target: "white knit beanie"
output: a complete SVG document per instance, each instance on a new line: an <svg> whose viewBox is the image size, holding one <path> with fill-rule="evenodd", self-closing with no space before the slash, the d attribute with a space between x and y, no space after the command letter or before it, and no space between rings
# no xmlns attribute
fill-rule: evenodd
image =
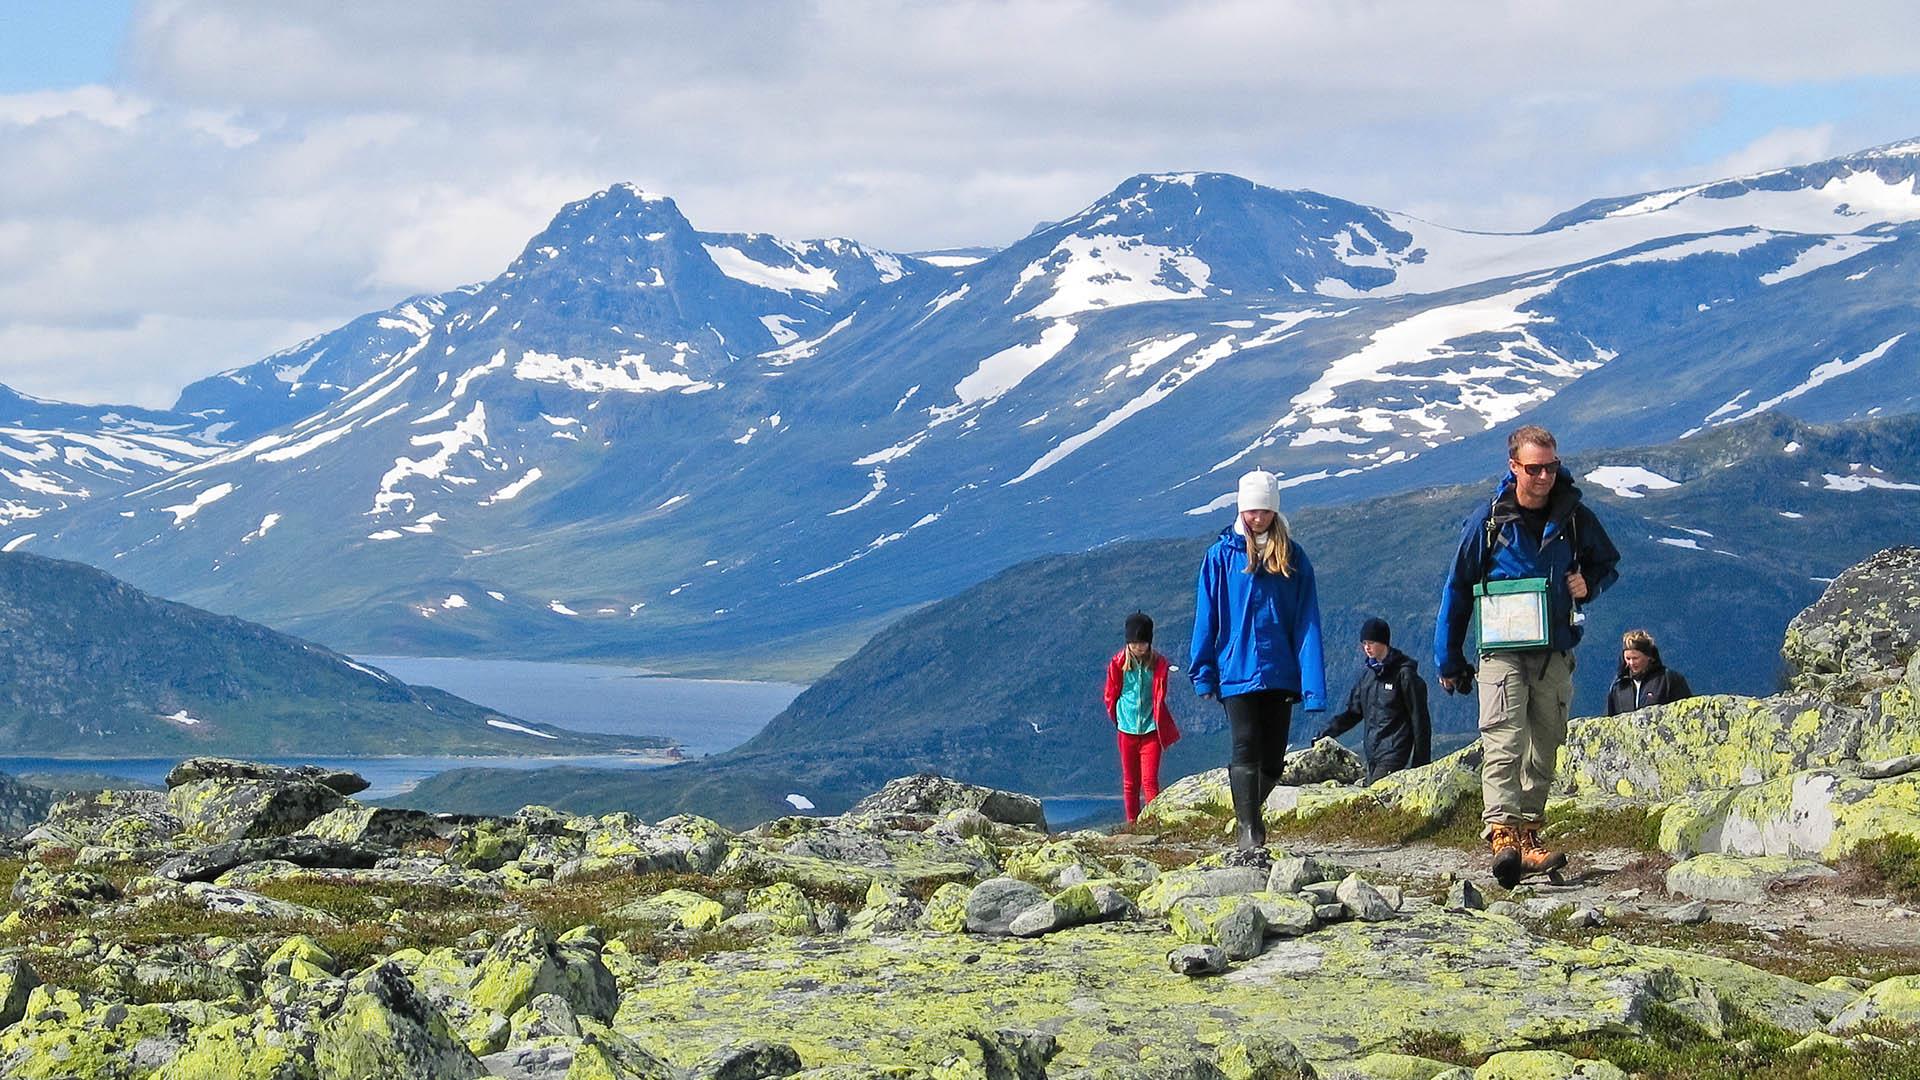
<svg viewBox="0 0 1920 1080"><path fill-rule="evenodd" d="M1266 510L1278 512L1280 508L1279 487L1277 475L1263 470L1256 469L1245 474L1239 479L1238 496L1238 511L1243 512L1250 510Z"/></svg>

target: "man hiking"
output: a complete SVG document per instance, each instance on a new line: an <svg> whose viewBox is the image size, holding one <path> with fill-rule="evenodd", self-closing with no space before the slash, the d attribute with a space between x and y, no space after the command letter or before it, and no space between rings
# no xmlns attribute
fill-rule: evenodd
<svg viewBox="0 0 1920 1080"><path fill-rule="evenodd" d="M1363 624L1360 637L1365 669L1354 682L1343 711L1332 717L1320 737L1337 739L1358 723L1364 723L1364 754L1368 785L1394 772L1431 762L1431 726L1426 683L1418 673L1417 662L1391 644L1390 626L1380 618L1369 618Z"/></svg>
<svg viewBox="0 0 1920 1080"><path fill-rule="evenodd" d="M1467 518L1442 593L1435 634L1435 661L1442 688L1450 693L1468 693L1477 674L1462 652L1468 623L1479 622L1479 727L1483 748L1483 811L1497 881L1511 889L1523 876L1554 871L1565 865L1566 855L1545 849L1539 836L1570 711L1575 648L1582 634L1582 604L1592 601L1616 581L1619 553L1560 462L1552 433L1532 424L1513 431L1508 440L1509 471L1492 500Z"/></svg>

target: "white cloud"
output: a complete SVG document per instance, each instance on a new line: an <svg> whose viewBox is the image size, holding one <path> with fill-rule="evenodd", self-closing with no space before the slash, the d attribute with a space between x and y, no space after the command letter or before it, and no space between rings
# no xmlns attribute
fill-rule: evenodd
<svg viewBox="0 0 1920 1080"><path fill-rule="evenodd" d="M1505 5L1465 14L1457 5L1218 1L1173 6L1113 2L893 4L870 0L751 6L584 0L543 9L437 0L392 4L259 4L246 0L153 0L138 9L115 86L0 96L0 342L12 343L0 380L42 393L164 404L190 378L257 358L227 350L289 345L308 329L497 273L563 202L624 179L672 195L699 228L856 237L893 250L1011 242L1040 220L1063 218L1135 172L1218 168L1282 187L1308 187L1470 228L1530 228L1584 200L1745 171L1917 134L1902 101L1740 140L1702 139L1728 121L1727 88L1894 80L1914 97L1916 8L1887 0L1853 6L1844 19L1800 2ZM136 322L151 334L123 353Z"/></svg>

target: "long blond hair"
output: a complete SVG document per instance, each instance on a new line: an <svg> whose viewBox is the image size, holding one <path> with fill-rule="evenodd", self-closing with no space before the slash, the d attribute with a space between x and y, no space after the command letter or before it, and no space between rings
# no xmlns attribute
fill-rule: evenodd
<svg viewBox="0 0 1920 1080"><path fill-rule="evenodd" d="M1131 671L1143 668L1151 671L1156 665L1157 652L1150 642L1143 658L1137 660L1130 644L1124 646L1122 651L1124 655L1123 666L1123 671Z"/></svg>
<svg viewBox="0 0 1920 1080"><path fill-rule="evenodd" d="M1263 555L1252 534L1245 535L1247 551L1246 573L1253 574L1261 570L1286 576L1291 575L1290 536L1287 521L1283 515L1274 512L1273 522L1267 533L1268 541ZM1242 519L1242 530L1246 529Z"/></svg>

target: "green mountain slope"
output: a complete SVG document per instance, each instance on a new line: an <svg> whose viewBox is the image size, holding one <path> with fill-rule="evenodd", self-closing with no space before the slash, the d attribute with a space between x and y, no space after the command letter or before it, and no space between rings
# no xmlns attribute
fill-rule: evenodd
<svg viewBox="0 0 1920 1080"><path fill-rule="evenodd" d="M1030 561L899 620L813 686L751 742L716 758L640 777L446 775L408 796L410 805L481 810L490 785L583 811L625 807L647 814L692 810L736 823L790 812L784 796L796 792L832 813L889 777L925 767L981 783L1049 794L1104 792L1117 788L1112 735L1100 704L1102 664L1118 645L1124 615L1139 606L1158 620L1157 646L1183 666L1193 611L1193 575L1211 535L1182 540L1136 542ZM1787 620L1821 594L1823 579L1884 546L1911 540L1920 490L1920 418L1819 429L1769 414L1664 447L1584 454L1575 446L1562 450L1579 478L1605 466L1643 468L1675 485L1622 494L1581 481L1623 554L1620 583L1592 608L1577 678L1576 712L1598 711L1615 668L1617 636L1627 627L1647 627L1662 641L1667 660L1704 692L1768 693L1779 681L1778 643ZM1358 671L1357 632L1367 615L1384 616L1427 675L1438 590L1464 517L1492 491L1485 481L1292 514L1294 530L1316 565L1328 645L1330 690L1338 701ZM1220 707L1199 701L1177 677L1171 707L1190 737L1171 750L1162 770L1164 780L1221 763L1227 753ZM1469 701L1440 694L1435 685L1436 725L1463 734L1473 726ZM1317 733L1324 716L1296 717L1295 742Z"/></svg>
<svg viewBox="0 0 1920 1080"><path fill-rule="evenodd" d="M435 689L415 687L319 646L255 624L152 597L92 567L15 552L0 554L0 745L10 754L85 758L207 754L251 755L542 754L660 747L666 740L587 735L525 723Z"/></svg>

